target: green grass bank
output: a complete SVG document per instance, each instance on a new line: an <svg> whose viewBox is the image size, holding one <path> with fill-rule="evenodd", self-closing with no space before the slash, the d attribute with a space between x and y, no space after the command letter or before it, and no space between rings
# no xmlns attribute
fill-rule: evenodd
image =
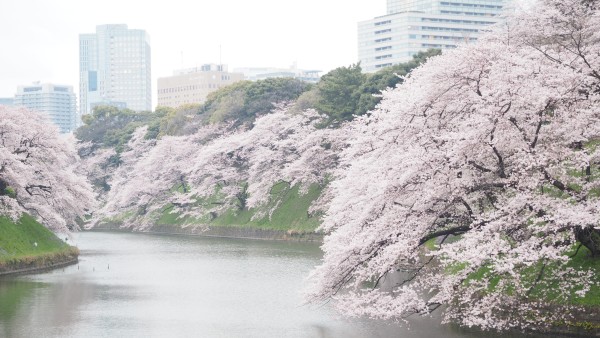
<svg viewBox="0 0 600 338"><path fill-rule="evenodd" d="M167 208L150 231L161 232L168 232L176 229L183 232L208 236L247 238L279 240L322 240L322 235L314 233L320 224L320 214L309 214L310 204L320 196L323 188L315 184L310 187L306 193L300 193L298 185L290 187L287 183L282 182L272 186L269 203L258 208L231 208L216 216L207 214L199 219L193 220L181 218L176 214L172 214ZM210 199L203 203L212 203Z"/></svg>
<svg viewBox="0 0 600 338"><path fill-rule="evenodd" d="M37 271L65 265L76 262L79 253L78 249L65 243L53 233L38 222L29 215L24 214L16 223L6 217L0 217L0 276L9 274L33 272Z"/></svg>
<svg viewBox="0 0 600 338"><path fill-rule="evenodd" d="M172 207L166 207L162 212L151 216L155 220L152 226L142 231L146 232L224 237L276 240L322 241L322 234L316 232L321 220L322 213L309 213L310 205L321 195L323 187L317 184L311 185L306 192L302 193L298 185L292 186L285 182L280 182L272 187L268 203L257 208L243 208L233 207L222 211L218 214L209 212L196 218L182 217L177 213L172 213ZM117 217L105 220L93 228L97 230L130 230L128 226L132 217L137 217L131 211ZM223 202L217 191L214 195L197 201L198 208L203 208L212 204Z"/></svg>

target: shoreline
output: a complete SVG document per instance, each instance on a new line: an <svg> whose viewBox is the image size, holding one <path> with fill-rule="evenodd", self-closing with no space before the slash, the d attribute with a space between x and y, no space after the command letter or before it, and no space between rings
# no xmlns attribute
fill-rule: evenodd
<svg viewBox="0 0 600 338"><path fill-rule="evenodd" d="M309 232L302 232L291 230L286 231L269 229L264 229L253 227L219 226L208 227L191 225L183 228L169 225L156 225L144 230L133 230L129 228L121 227L115 224L110 224L106 223L83 231L111 231L147 234L193 236L223 238L246 239L257 240L280 241L316 242L323 243L323 233Z"/></svg>
<svg viewBox="0 0 600 338"><path fill-rule="evenodd" d="M4 262L0 262L0 277L39 273L48 271L78 263L79 254L79 250L75 247L70 246L65 250L40 254L41 255L14 258Z"/></svg>
<svg viewBox="0 0 600 338"><path fill-rule="evenodd" d="M24 268L19 270L15 270L0 272L0 277L11 276L23 275L30 274L35 274L49 271L63 267L73 265L79 262L78 258L74 258L74 259L46 266L38 267Z"/></svg>

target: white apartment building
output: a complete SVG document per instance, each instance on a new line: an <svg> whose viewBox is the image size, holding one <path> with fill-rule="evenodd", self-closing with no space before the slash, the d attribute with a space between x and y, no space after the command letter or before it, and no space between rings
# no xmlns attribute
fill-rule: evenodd
<svg viewBox="0 0 600 338"><path fill-rule="evenodd" d="M178 70L174 71L173 76L158 78L157 82L158 106L162 106L176 108L184 104L199 103L204 103L208 94L233 83L245 79L242 73L228 73L226 65L206 64L199 67Z"/></svg>
<svg viewBox="0 0 600 338"><path fill-rule="evenodd" d="M80 34L79 38L80 70L80 111L81 115L91 113L91 107L102 104L115 105L120 107L124 106L135 111L148 111L152 109L151 70L151 53L149 36L144 30L136 29L128 29L127 25L121 24L117 25L97 25L95 34Z"/></svg>
<svg viewBox="0 0 600 338"><path fill-rule="evenodd" d="M15 106L22 106L37 111L46 113L50 117L51 121L59 127L61 133L68 133L74 130L77 126L78 119L76 105L76 97L72 86L62 85L58 85L50 83L45 83L41 84L38 82L31 85L19 86L13 102Z"/></svg>
<svg viewBox="0 0 600 338"><path fill-rule="evenodd" d="M374 72L382 68L411 60L413 55L430 48L446 49L455 48L460 44L476 41L479 35L486 31L488 27L502 20L501 15L504 7L508 0L387 0L387 15L358 23L358 58L364 72Z"/></svg>

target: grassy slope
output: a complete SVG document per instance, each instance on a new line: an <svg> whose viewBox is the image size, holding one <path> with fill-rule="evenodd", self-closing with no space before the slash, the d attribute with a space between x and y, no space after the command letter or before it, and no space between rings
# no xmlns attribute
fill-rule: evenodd
<svg viewBox="0 0 600 338"><path fill-rule="evenodd" d="M557 305L569 305L582 306L587 309L582 316L578 311L575 316L574 321L567 322L553 322L551 326L560 327L567 327L567 333L575 332L579 335L587 336L592 333L597 334L600 332L600 322L597 316L600 310L600 258L590 256L590 252L586 247L581 247L577 254L569 260L568 266L578 271L585 271L590 270L594 272L594 283L584 297L580 297L573 293L569 295L565 303L555 301L557 295L561 292L557 282L550 284L550 291L546 296L541 299ZM534 295L540 291L534 289L532 293ZM551 268L548 274L552 274ZM589 312L586 316L586 312Z"/></svg>
<svg viewBox="0 0 600 338"><path fill-rule="evenodd" d="M577 253L567 262L567 267L572 268L576 271L585 271L590 270L595 272L595 282L583 298L577 296L574 292L567 297L567 303L571 305L579 305L600 307L600 257L592 257L589 250L582 246ZM555 264L548 264L543 275L543 281L550 284L550 288L558 292L547 292L546 286L542 283L532 289L531 296L534 299L545 299L551 302L561 294L558 282L553 271L557 268ZM521 275L531 285L538 276L542 264L537 264L524 270ZM490 268L484 267L472 273L467 280L480 280L490 273ZM461 263L452 268L448 268L447 272L451 274L464 268L465 263ZM499 281L500 277L495 277L488 281L490 290L494 289ZM575 254L575 248L569 255ZM545 296L541 295L545 292ZM574 291L581 289L577 288Z"/></svg>
<svg viewBox="0 0 600 338"><path fill-rule="evenodd" d="M575 249L568 254L572 257L567 264L567 267L572 268L576 271L586 271L590 270L594 272L593 283L584 297L579 297L573 292L567 296L565 301L556 301L563 292L559 288L559 284L555 277L553 271L556 267L552 265L547 266L543 279L550 284L544 285L539 285L533 288L531 294L532 300L539 300L558 307L567 305L581 306L587 309L591 313L583 316L578 312L575 316L574 321L568 322L556 322L548 323L552 326L558 328L556 332L564 332L560 327L569 328L564 333L569 334L588 335L590 330L596 332L600 332L600 322L595 314L599 313L600 309L600 257L592 257L589 250L582 246L575 255ZM538 276L541 265L539 264L528 269L524 272L525 279L532 283ZM473 273L467 281L470 279L478 280L483 278L484 274L489 273L489 269L483 268L478 271ZM489 283L491 289L495 288L500 278L495 276ZM462 269L462 263L454 267L458 270ZM453 269L447 270L451 274ZM574 291L581 289L577 288Z"/></svg>
<svg viewBox="0 0 600 338"><path fill-rule="evenodd" d="M157 221L157 225L182 225L186 223L198 223L216 226L253 227L262 229L288 231L301 233L308 232L312 232L319 226L319 219L318 215L309 215L308 210L312 202L319 197L323 188L315 184L311 186L306 194L300 194L298 185L290 188L286 183L279 183L272 188L271 195L271 201L266 205L259 209L250 209L238 210L234 208L227 210L214 219L207 215L198 220L194 220L178 218L178 214L171 214L167 209ZM271 216L267 215L253 219L251 218L263 210L270 210L275 206L277 206Z"/></svg>
<svg viewBox="0 0 600 338"><path fill-rule="evenodd" d="M590 270L595 271L596 280L596 284L592 286L584 298L572 296L572 304L589 306L600 307L600 258L594 258L590 257L590 252L586 247L582 247L576 256L570 261L569 265L577 270Z"/></svg>
<svg viewBox="0 0 600 338"><path fill-rule="evenodd" d="M53 263L63 259L71 258L77 255L77 249L69 246L62 241L54 234L49 230L29 216L24 214L17 224L5 217L0 217L0 271L4 269L6 270L15 269L26 265L27 267L44 265Z"/></svg>

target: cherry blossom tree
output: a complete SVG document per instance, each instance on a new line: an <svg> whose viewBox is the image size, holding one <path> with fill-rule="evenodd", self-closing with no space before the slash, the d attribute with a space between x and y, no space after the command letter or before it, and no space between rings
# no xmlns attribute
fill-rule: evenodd
<svg viewBox="0 0 600 338"><path fill-rule="evenodd" d="M103 201L107 191L111 189L108 184L108 180L113 174L117 166L120 159L114 148L100 148L92 142L81 142L77 144L77 149L80 159L80 163L77 168L77 172L89 178L99 201Z"/></svg>
<svg viewBox="0 0 600 338"><path fill-rule="evenodd" d="M322 227L329 234L324 241L324 261L311 275L312 284L306 297L314 303L334 298L339 309L347 315L401 320L413 314L427 314L444 304L444 320L487 329L542 328L552 322L567 320L578 308L566 306L585 294L597 280L592 272L572 265L570 258L581 245L594 257L600 256L599 150L600 132L600 15L594 2L577 0L541 0L529 10L517 10L488 36L432 59L416 70L397 88L386 91L377 109L346 127L350 145L341 155L341 164L331 185L332 200Z"/></svg>
<svg viewBox="0 0 600 338"><path fill-rule="evenodd" d="M123 225L143 229L154 224L159 216L167 210L182 217L188 217L197 225L200 218L232 208L244 209L262 206L269 201L271 188L277 183L286 182L291 186L299 185L301 194L307 192L311 184L325 184L328 175L335 166L337 155L345 137L339 130L317 127L325 118L314 110L296 114L289 113L289 105L281 105L273 112L258 118L250 128L244 127L233 128L234 124L226 123L209 124L200 128L192 135L166 136L157 141L144 139L146 128L137 129L121 157L121 163L107 183L112 187L106 196L106 203L96 214L97 220L130 215ZM273 210L264 210L255 217L267 216Z"/></svg>
<svg viewBox="0 0 600 338"><path fill-rule="evenodd" d="M60 136L56 127L44 115L21 108L0 106L0 215L5 215L17 220L22 213L28 213L53 231L65 231L78 228L76 221L91 211L94 206L94 196L90 186L84 176L75 174L74 170L78 163L78 157L73 143Z"/></svg>

